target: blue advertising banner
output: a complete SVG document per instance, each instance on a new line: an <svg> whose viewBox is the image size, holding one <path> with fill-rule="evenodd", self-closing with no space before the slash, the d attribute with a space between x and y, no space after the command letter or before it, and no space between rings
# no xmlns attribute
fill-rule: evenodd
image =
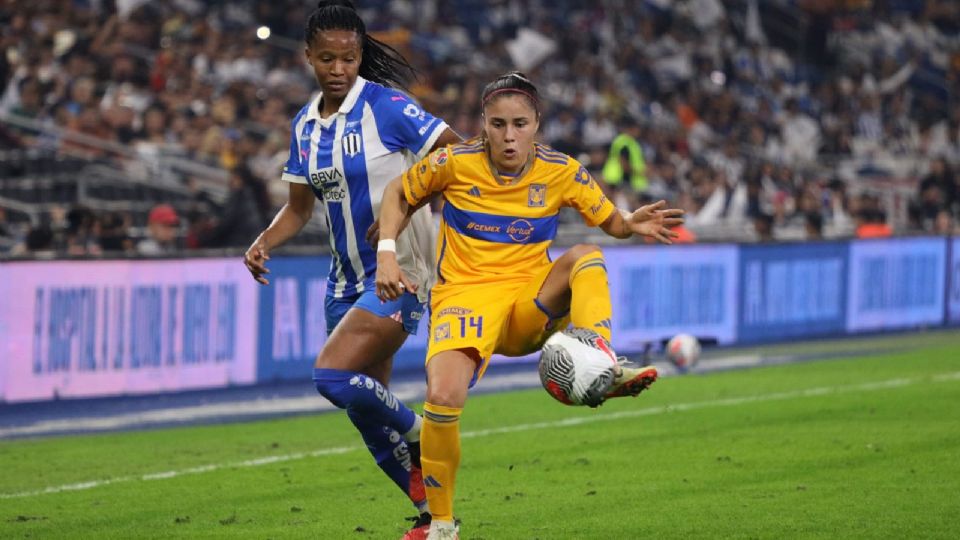
<svg viewBox="0 0 960 540"><path fill-rule="evenodd" d="M853 241L850 245L850 266L848 294L847 330L851 332L939 324L944 321L944 308L947 240L943 237Z"/></svg>
<svg viewBox="0 0 960 540"><path fill-rule="evenodd" d="M266 276L270 281L269 285L259 287L258 345L257 378L260 382L281 379L310 379L315 358L326 341L326 326L324 306L330 260L329 256L273 258L269 263L270 273ZM401 370L422 368L426 347L426 323L421 323L418 334L409 338L394 359L394 368Z"/></svg>
<svg viewBox="0 0 960 540"><path fill-rule="evenodd" d="M843 332L846 324L846 302L848 245L840 242L768 245L744 245L740 247L740 280L738 341L749 342L765 341L806 336L824 335Z"/></svg>
<svg viewBox="0 0 960 540"><path fill-rule="evenodd" d="M960 323L960 238L951 238L950 255L950 261L948 269L947 284L948 322L955 324Z"/></svg>
<svg viewBox="0 0 960 540"><path fill-rule="evenodd" d="M707 246L654 246L605 248L613 305L614 346L620 353L638 352L647 343L667 339L680 332L693 334L702 340L715 340L720 343L731 343L735 339L737 284L737 247L732 245Z"/></svg>

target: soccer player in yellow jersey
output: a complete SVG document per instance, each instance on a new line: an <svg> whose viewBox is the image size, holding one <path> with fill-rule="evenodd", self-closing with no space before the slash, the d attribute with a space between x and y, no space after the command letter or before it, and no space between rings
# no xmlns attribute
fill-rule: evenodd
<svg viewBox="0 0 960 540"><path fill-rule="evenodd" d="M618 209L605 197L591 175L577 161L534 141L540 122L540 101L535 86L521 73L511 72L488 84L482 95L483 132L482 137L436 150L387 186L381 205L376 284L380 300L391 300L416 287L398 267L394 242L408 216L437 193L443 196L442 220L437 248L437 281L431 292L430 339L427 356L427 390L420 444L424 483L433 519L428 539L457 538L453 515L454 483L460 459L459 420L469 388L482 376L493 353L519 356L537 351L551 334L571 324L593 330L611 341L611 303L603 254L596 245L577 245L552 262L547 250L556 232L560 207L574 206L590 226L597 226L615 238L645 235L669 244L676 235L668 228L683 222L681 209L664 209L664 201L629 212ZM617 365L616 378L605 398L638 394L656 380L656 369Z"/></svg>

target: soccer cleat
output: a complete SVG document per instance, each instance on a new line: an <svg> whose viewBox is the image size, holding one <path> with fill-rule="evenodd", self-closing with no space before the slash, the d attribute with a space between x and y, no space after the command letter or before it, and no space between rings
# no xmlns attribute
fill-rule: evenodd
<svg viewBox="0 0 960 540"><path fill-rule="evenodd" d="M625 357L620 357L617 362L621 369L620 373L615 379L613 385L604 397L607 399L626 396L636 396L648 388L657 380L658 372L654 366L646 366L638 367L628 363Z"/></svg>
<svg viewBox="0 0 960 540"><path fill-rule="evenodd" d="M455 522L455 523L437 521L431 524L427 540L459 540L459 524Z"/></svg>
<svg viewBox="0 0 960 540"><path fill-rule="evenodd" d="M431 515L427 511L416 517L407 518L408 521L414 521L413 525L402 538L402 540L426 540L428 537L432 519ZM455 518L454 527L454 531L458 534L460 526L460 520Z"/></svg>
<svg viewBox="0 0 960 540"><path fill-rule="evenodd" d="M410 459L410 474L408 491L408 495L415 505L419 505L426 501L426 496L421 465L420 452L420 441L407 442Z"/></svg>
<svg viewBox="0 0 960 540"><path fill-rule="evenodd" d="M428 512L424 512L417 517L407 519L414 522L413 526L406 533L402 538L402 540L426 540L428 535L431 522L431 516Z"/></svg>

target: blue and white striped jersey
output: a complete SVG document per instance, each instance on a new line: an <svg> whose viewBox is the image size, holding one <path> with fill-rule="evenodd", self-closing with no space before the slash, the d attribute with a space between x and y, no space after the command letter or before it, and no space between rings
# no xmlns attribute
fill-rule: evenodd
<svg viewBox="0 0 960 540"><path fill-rule="evenodd" d="M443 120L432 116L406 95L401 92L358 77L337 113L323 119L319 113L320 94L305 106L293 120L289 156L282 175L284 181L308 184L325 206L332 256L327 293L337 297L352 297L373 287L376 267L376 250L365 241L365 233L378 215L383 192L388 183L426 155L448 125ZM424 301L432 281L434 230L429 208L425 207L416 213L397 241L398 262L408 277L419 285L419 293Z"/></svg>

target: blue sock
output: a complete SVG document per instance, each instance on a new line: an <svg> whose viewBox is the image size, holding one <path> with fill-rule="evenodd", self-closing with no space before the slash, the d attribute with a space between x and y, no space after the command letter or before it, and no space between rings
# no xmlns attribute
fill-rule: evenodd
<svg viewBox="0 0 960 540"><path fill-rule="evenodd" d="M319 392L337 407L354 411L380 426L387 426L404 435L414 427L417 415L406 406L378 381L363 374L351 371L328 369L314 369L313 379Z"/></svg>
<svg viewBox="0 0 960 540"><path fill-rule="evenodd" d="M408 446L402 435L410 431L416 423L417 416L379 382L365 375L356 372L330 369L315 369L313 378L319 393L340 408L346 409L348 417L360 433L368 449L381 469L412 501L418 508L425 507L425 496L420 496L421 489L414 493L410 492L410 476L411 458Z"/></svg>
<svg viewBox="0 0 960 540"><path fill-rule="evenodd" d="M373 456L377 464L384 472L407 496L412 498L410 491L410 456L407 443L397 431L377 423L365 415L352 409L347 408L347 415L360 433L368 449ZM415 505L424 502L413 500Z"/></svg>

